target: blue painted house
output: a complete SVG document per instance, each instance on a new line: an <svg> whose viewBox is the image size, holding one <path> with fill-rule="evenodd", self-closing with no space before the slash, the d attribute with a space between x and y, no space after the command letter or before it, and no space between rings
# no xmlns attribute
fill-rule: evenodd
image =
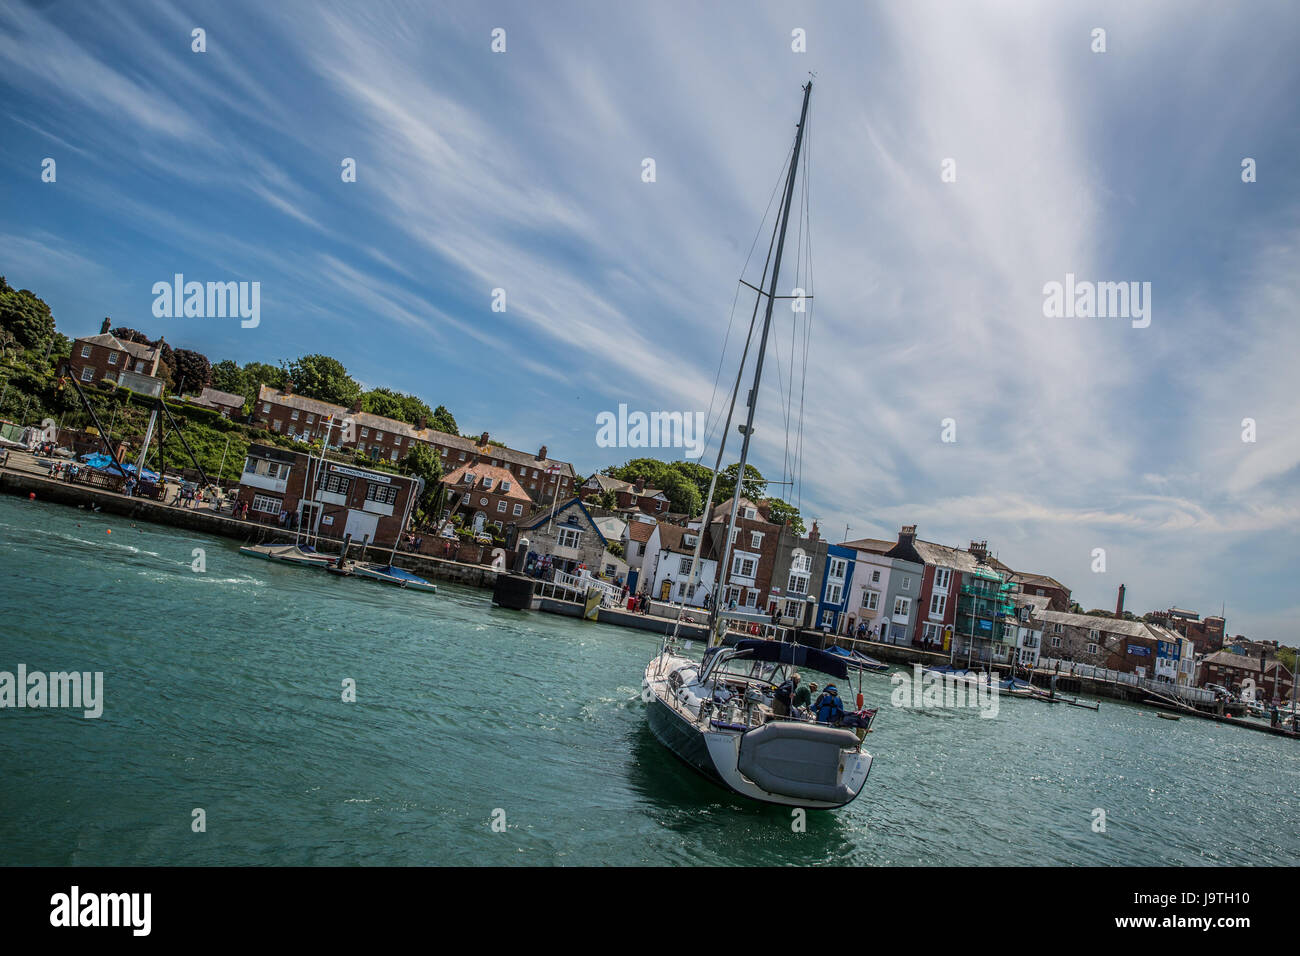
<svg viewBox="0 0 1300 956"><path fill-rule="evenodd" d="M838 634L846 628L849 609L849 582L852 577L857 554L856 549L842 545L829 544L822 579L822 586L815 624L818 629Z"/></svg>

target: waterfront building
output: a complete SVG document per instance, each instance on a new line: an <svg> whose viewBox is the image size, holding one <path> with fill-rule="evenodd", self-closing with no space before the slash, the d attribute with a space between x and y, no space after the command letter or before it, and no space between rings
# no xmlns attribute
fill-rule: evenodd
<svg viewBox="0 0 1300 956"><path fill-rule="evenodd" d="M1205 657L1201 662L1198 677L1198 686L1209 684L1219 684L1235 694L1254 687L1254 697L1263 702L1269 702L1276 698L1287 702L1291 699L1293 677L1292 672L1278 661L1268 659L1265 654L1253 655L1238 654L1228 650L1221 650Z"/></svg>
<svg viewBox="0 0 1300 956"><path fill-rule="evenodd" d="M848 588L848 612L845 616L843 634L856 635L858 623L865 624L866 639L895 643L889 632L888 619L890 576L896 565L905 568L907 573L919 578L922 568L897 558L888 557L888 553L895 545L895 541L876 539L860 539L847 542L842 546L853 549L855 557Z"/></svg>
<svg viewBox="0 0 1300 956"><path fill-rule="evenodd" d="M1161 626L1138 620L1128 620L1105 616L1043 610L1034 612L1034 621L1041 626L1043 634L1043 657L1085 663L1141 677L1175 680L1180 672L1186 672L1183 664L1184 644L1181 636Z"/></svg>
<svg viewBox="0 0 1300 956"><path fill-rule="evenodd" d="M439 454L444 474L479 456L491 466L509 469L517 483L526 489L531 499L540 503L566 500L577 486L577 476L571 464L550 458L544 444L535 455L491 443L486 432L475 440L429 428L423 421L416 425L363 412L357 404L351 409L273 388L262 384L251 418L253 422L271 431L310 441L323 439L326 420L334 423L329 440L332 446L350 450L376 461L398 462L408 453L413 443L423 443ZM351 422L350 428L338 427L345 419Z"/></svg>
<svg viewBox="0 0 1300 956"><path fill-rule="evenodd" d="M636 591L641 580L643 567L647 557L647 546L657 524L651 517L639 513L630 516L624 538L624 557L628 564L628 585L630 590Z"/></svg>
<svg viewBox="0 0 1300 956"><path fill-rule="evenodd" d="M534 502L509 470L498 466L494 467L485 460L476 457L444 475L441 480L445 493L441 521L460 515L463 527L471 528L476 534L481 533L489 523L498 524L503 530L510 524L517 524L533 511Z"/></svg>
<svg viewBox="0 0 1300 956"><path fill-rule="evenodd" d="M754 611L768 608L768 597L772 584L782 526L769 520L769 505L741 497L732 534L731 558L722 574L720 599L725 607L734 601L738 608ZM716 562L722 561L726 528L732 505L731 498L714 507L710 520L710 532L705 541L710 547L709 555Z"/></svg>
<svg viewBox="0 0 1300 956"><path fill-rule="evenodd" d="M1225 639L1226 625L1225 619L1220 616L1208 616L1203 619L1194 611L1174 607L1166 610L1151 612L1149 619L1158 624L1185 636L1193 642L1198 654L1211 654L1223 648Z"/></svg>
<svg viewBox="0 0 1300 956"><path fill-rule="evenodd" d="M817 626L817 606L820 600L827 561L828 544L820 535L815 521L807 537L796 535L787 524L777 525L775 553L771 580L765 606L768 614L775 614L780 623L793 626Z"/></svg>
<svg viewBox="0 0 1300 956"><path fill-rule="evenodd" d="M655 599L704 608L706 595L711 598L715 591L717 580L717 559L711 556L711 542L707 536L700 548L699 569L694 566L697 537L702 533L698 526L691 527L659 522L652 529L647 543L644 570L645 590ZM696 577L695 585L690 585L693 569Z"/></svg>
<svg viewBox="0 0 1300 956"><path fill-rule="evenodd" d="M1047 575L1028 572L1012 572L1010 576L1011 582L1020 586L1021 592L1027 595L1039 596L1049 598L1051 611L1069 612L1072 605L1071 590L1057 580Z"/></svg>
<svg viewBox="0 0 1300 956"><path fill-rule="evenodd" d="M110 319L104 319L99 335L75 338L67 364L69 374L84 386L103 382L129 387L144 394L156 395L161 393L161 380L156 378L161 355L161 345L151 346L140 343L120 340L109 333ZM128 381L121 381L125 373Z"/></svg>
<svg viewBox="0 0 1300 956"><path fill-rule="evenodd" d="M520 536L528 540L528 550L532 558L550 557L554 567L571 574L584 567L594 574L602 573L606 563L606 550L608 543L596 524L591 514L578 497L574 497L552 509L544 505L538 507L530 518L518 527Z"/></svg>
<svg viewBox="0 0 1300 956"><path fill-rule="evenodd" d="M853 576L857 555L857 550L843 544L828 544L823 573L823 580L817 612L816 627L833 634L846 633L848 618L852 611L849 586Z"/></svg>
<svg viewBox="0 0 1300 956"><path fill-rule="evenodd" d="M294 450L256 444L249 448L235 499L240 507L248 505L248 518L268 525L309 530L338 540L349 534L357 545L364 540L379 547L393 547L402 529L404 517L420 487L418 478L371 470L326 457L323 461Z"/></svg>

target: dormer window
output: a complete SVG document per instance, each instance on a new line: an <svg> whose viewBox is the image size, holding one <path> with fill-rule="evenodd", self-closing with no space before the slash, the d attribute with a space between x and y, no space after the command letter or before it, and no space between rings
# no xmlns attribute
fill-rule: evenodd
<svg viewBox="0 0 1300 956"><path fill-rule="evenodd" d="M484 490L491 490L493 483L493 479L489 477L484 477L483 482L483 486Z"/></svg>
<svg viewBox="0 0 1300 956"><path fill-rule="evenodd" d="M503 480L500 487L500 491L504 494L504 493L508 493L511 489L511 482Z"/></svg>
<svg viewBox="0 0 1300 956"><path fill-rule="evenodd" d="M464 476L464 482L468 485L473 485L475 479L475 475L471 472L466 472Z"/></svg>
<svg viewBox="0 0 1300 956"><path fill-rule="evenodd" d="M756 517L756 509L747 506L744 510L744 518L747 520L754 520Z"/></svg>

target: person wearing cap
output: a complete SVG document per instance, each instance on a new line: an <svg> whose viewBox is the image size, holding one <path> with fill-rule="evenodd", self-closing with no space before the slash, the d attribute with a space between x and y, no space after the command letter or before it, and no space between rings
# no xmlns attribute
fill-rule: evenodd
<svg viewBox="0 0 1300 956"><path fill-rule="evenodd" d="M798 685L793 695L792 701L794 708L805 708L809 707L812 699L812 694L817 690L817 685L814 681L810 686L806 686ZM799 682L800 676L795 673L794 679Z"/></svg>
<svg viewBox="0 0 1300 956"><path fill-rule="evenodd" d="M773 697L773 714L778 717L786 717L790 715L792 703L797 697L801 676L795 671L789 678L776 688Z"/></svg>
<svg viewBox="0 0 1300 956"><path fill-rule="evenodd" d="M817 722L835 725L842 720L844 713L843 701L838 696L837 688L833 684L829 684L817 700L814 706Z"/></svg>

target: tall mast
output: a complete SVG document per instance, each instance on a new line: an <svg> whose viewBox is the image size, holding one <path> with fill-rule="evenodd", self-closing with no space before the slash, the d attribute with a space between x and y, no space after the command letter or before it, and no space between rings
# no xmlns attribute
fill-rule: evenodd
<svg viewBox="0 0 1300 956"><path fill-rule="evenodd" d="M725 601L726 583L730 577L730 560L732 539L744 479L763 367L777 289L780 267L798 168L798 164L812 84L811 78L803 89L804 93L800 119L797 129L787 180L774 261L767 296L762 334L751 388L747 400L747 419L742 429L743 439L730 515L726 528L721 561L718 568L719 584L714 606L715 621L720 601Z"/></svg>

